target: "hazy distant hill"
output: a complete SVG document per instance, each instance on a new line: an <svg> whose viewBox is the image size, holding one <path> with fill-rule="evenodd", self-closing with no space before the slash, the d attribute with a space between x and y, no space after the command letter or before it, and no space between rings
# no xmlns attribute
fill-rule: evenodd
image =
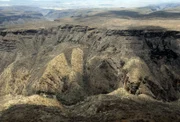
<svg viewBox="0 0 180 122"><path fill-rule="evenodd" d="M43 15L46 11L43 11L42 9L35 7L19 6L11 6L7 7L0 7L0 25L10 25L19 24L23 24L27 22L34 21L44 20L45 19Z"/></svg>
<svg viewBox="0 0 180 122"><path fill-rule="evenodd" d="M164 4L152 5L146 7L149 8L153 11L157 11L162 10L170 9L178 7L180 7L180 3L162 3Z"/></svg>

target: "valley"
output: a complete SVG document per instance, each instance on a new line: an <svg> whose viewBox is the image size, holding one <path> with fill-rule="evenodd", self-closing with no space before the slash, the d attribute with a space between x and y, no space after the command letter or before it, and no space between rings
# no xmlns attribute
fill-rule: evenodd
<svg viewBox="0 0 180 122"><path fill-rule="evenodd" d="M52 10L48 9L44 10L39 8L33 9L21 7L13 8L18 11L11 14L12 8L7 7L0 10L2 13L1 18L0 41L0 122L61 122L70 122L74 121L83 122L168 122L180 122L180 32L179 28L180 16L178 6L160 8L156 6L151 7L134 8L83 9L71 10ZM26 12L29 11L29 16Z"/></svg>

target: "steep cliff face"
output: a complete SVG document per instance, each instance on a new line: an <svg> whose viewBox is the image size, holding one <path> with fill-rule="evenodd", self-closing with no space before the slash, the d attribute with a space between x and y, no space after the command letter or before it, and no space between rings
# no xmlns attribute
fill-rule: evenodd
<svg viewBox="0 0 180 122"><path fill-rule="evenodd" d="M140 95L144 94L156 99L166 101L173 101L179 99L180 85L180 46L180 32L174 31L136 30L105 30L76 25L62 25L60 26L47 29L32 30L2 31L0 34L0 93L1 96L8 94L30 95L35 94L44 94L57 97L61 102L68 105L76 103L88 96L98 94L105 94L112 93L123 87L130 93L136 95Z"/></svg>

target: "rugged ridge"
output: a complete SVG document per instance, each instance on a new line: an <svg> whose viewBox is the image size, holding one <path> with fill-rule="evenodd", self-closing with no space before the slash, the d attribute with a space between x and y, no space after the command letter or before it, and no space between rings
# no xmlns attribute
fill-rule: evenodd
<svg viewBox="0 0 180 122"><path fill-rule="evenodd" d="M57 27L23 30L4 30L0 32L0 91L1 96L8 94L30 95L35 94L44 94L57 97L62 103L69 105L74 104L88 96L93 95L110 93L121 88L125 88L130 93L136 95L140 95L144 94L158 100L169 101L174 101L179 99L180 85L180 61L179 54L180 32L176 31L162 30L109 30L93 28L77 25L61 25Z"/></svg>

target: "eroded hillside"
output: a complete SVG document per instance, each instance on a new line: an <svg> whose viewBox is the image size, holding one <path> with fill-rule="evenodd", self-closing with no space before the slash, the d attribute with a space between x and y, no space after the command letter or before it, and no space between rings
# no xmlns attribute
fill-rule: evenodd
<svg viewBox="0 0 180 122"><path fill-rule="evenodd" d="M162 101L170 102L179 100L180 84L180 50L179 46L180 42L180 31L156 30L110 30L91 28L86 26L72 25L59 25L61 26L44 29L18 30L11 31L5 30L0 33L0 96L8 95L8 94L29 96L36 94L53 98L57 98L62 104L67 105L81 104L74 107L78 110L72 110L72 119L79 112L86 110L86 106L89 106L90 110L96 98L94 96L89 102L85 99L85 103L77 103L89 96L103 94L116 95L120 94L122 90L132 97L140 97ZM95 108L102 103L102 108L100 107L98 111L109 111L105 101L107 97L103 97ZM173 118L180 117L179 115L175 114L179 110L172 107L173 111L169 111L167 106L165 111L160 107L160 113L168 111ZM112 97L112 103L111 110L113 105L118 106L118 102L122 101ZM162 119L160 114L158 114L146 120L156 121L152 118L160 117ZM104 116L103 114L92 114L93 118ZM140 98L135 98L135 104L139 105L141 100L136 100ZM116 120L123 120L123 118L118 116ZM86 117L91 117L91 114L86 113ZM33 108L33 106L29 106L29 110ZM135 117L134 114L128 118ZM19 107L23 109L24 105ZM123 109L132 109L126 107ZM88 118L82 118L83 121ZM154 104L150 103L149 107ZM103 105L107 107L103 109ZM109 121L105 117L104 120ZM107 101L111 100L108 97ZM128 115L124 118L127 119Z"/></svg>

